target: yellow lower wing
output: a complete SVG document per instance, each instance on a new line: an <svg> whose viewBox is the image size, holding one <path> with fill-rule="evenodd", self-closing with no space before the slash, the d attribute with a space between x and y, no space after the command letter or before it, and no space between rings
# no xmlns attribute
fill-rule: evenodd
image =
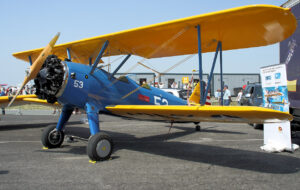
<svg viewBox="0 0 300 190"><path fill-rule="evenodd" d="M35 104L51 106L55 106L56 107L60 105L56 102L55 104L50 104L45 100L38 99L36 95L20 95L19 97L18 95L13 106L29 104ZM13 97L11 96L0 96L0 107L6 107L10 101Z"/></svg>
<svg viewBox="0 0 300 190"><path fill-rule="evenodd" d="M117 105L115 106L109 106L105 108L111 112L111 113L116 115L143 120L160 121L185 122L220 122L243 123L269 123L281 121L285 121L292 120L293 116L287 113L265 108L249 106L166 106L144 105Z"/></svg>

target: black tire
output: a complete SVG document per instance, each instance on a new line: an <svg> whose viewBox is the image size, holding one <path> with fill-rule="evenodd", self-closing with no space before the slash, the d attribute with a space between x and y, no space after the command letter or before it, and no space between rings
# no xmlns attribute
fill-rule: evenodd
<svg viewBox="0 0 300 190"><path fill-rule="evenodd" d="M65 136L63 131L58 131L56 130L56 126L49 126L43 131L41 139L43 146L49 148L56 148L60 147L64 140L64 136Z"/></svg>
<svg viewBox="0 0 300 190"><path fill-rule="evenodd" d="M201 131L201 129L200 125L196 125L195 128L196 131Z"/></svg>
<svg viewBox="0 0 300 190"><path fill-rule="evenodd" d="M94 135L89 139L87 147L87 153L91 161L101 161L108 160L110 157L112 153L113 149L113 143L112 139L105 133L101 132Z"/></svg>
<svg viewBox="0 0 300 190"><path fill-rule="evenodd" d="M263 124L253 124L254 129L263 129Z"/></svg>

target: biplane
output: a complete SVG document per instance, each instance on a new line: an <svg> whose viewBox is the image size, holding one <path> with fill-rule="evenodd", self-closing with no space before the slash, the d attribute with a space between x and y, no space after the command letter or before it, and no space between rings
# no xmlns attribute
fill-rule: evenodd
<svg viewBox="0 0 300 190"><path fill-rule="evenodd" d="M56 35L46 47L12 54L17 58L31 63L30 73L24 79L23 86L30 80L34 79L37 98L45 100L49 103L59 102L62 106L62 111L57 125L44 130L42 136L42 145L47 148L55 148L60 147L64 140L64 128L75 107L86 110L91 135L88 141L87 152L90 159L94 161L107 160L111 156L113 149L113 139L99 129L99 113L143 120L160 121L173 123L178 122L192 122L196 124L203 121L212 122L257 123L265 123L292 120L292 116L287 113L259 107L217 106L206 106L205 101L218 55L220 56L221 86L222 84L222 51L227 50L264 46L279 42L289 37L295 31L297 24L295 17L288 9L270 5L251 5L166 22L80 40L62 44L55 45L59 35ZM195 103L189 106L185 101L161 90L147 85L139 85L127 76L116 77L114 76L132 55L138 56L147 59L181 55L199 54L199 76L200 80L190 100ZM202 53L215 52L215 56L212 65L206 89L203 83ZM99 66L102 57L112 56L124 55L124 59L113 72L108 72ZM17 96L10 101L11 104Z"/></svg>

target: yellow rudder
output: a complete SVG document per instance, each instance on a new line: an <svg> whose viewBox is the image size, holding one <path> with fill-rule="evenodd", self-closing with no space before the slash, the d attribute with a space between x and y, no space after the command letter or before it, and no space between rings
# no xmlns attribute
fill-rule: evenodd
<svg viewBox="0 0 300 190"><path fill-rule="evenodd" d="M200 82L198 82L191 95L189 99L189 104L199 104L200 102Z"/></svg>
<svg viewBox="0 0 300 190"><path fill-rule="evenodd" d="M201 97L200 92L201 92L200 87L200 82L198 82L191 95L189 99L188 104L200 104ZM211 105L210 94L210 92L208 92L206 99L205 105Z"/></svg>

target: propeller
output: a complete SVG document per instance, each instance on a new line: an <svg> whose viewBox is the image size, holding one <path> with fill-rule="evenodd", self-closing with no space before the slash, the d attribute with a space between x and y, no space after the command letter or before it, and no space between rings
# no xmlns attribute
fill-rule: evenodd
<svg viewBox="0 0 300 190"><path fill-rule="evenodd" d="M8 105L9 108L15 100L17 96L18 96L20 92L23 88L28 82L36 77L42 66L44 62L48 56L51 52L56 42L59 37L60 33L58 32L55 36L50 42L43 50L39 55L37 59L35 61L30 68L30 73L26 76L25 77L23 82L20 88L17 92L15 96L13 98Z"/></svg>

